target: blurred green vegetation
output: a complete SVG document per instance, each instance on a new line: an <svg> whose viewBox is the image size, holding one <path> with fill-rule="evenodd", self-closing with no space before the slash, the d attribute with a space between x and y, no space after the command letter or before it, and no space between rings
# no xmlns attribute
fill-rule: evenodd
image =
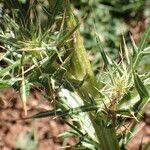
<svg viewBox="0 0 150 150"><path fill-rule="evenodd" d="M130 35L134 35L136 44L140 39L141 36L144 31L147 21L145 20L150 20L150 1L148 0L82 0L76 1L72 0L71 2L72 2L75 8L75 13L78 18L82 23L81 27L80 25L80 30L84 38L85 46L87 50L90 50L90 54L92 57L92 66L96 74L98 74L100 61L101 59L98 53L98 49L96 40L95 39L95 32L98 34L101 40L102 44L105 49L113 59L117 59L119 55L119 51L120 47L122 44L122 34L125 38L126 42L131 46L131 42ZM141 24L137 32L138 24ZM148 59L145 63L147 64Z"/></svg>
<svg viewBox="0 0 150 150"><path fill-rule="evenodd" d="M112 55L116 55L117 52L118 54L118 49L120 45L121 39L122 32L128 41L129 37L129 33L131 24L132 25L136 26L138 22L139 21L143 21L143 17L144 19L148 14L150 17L150 10L149 12L150 2L147 1L149 0L84 0L76 1L72 0L73 5L76 9L76 13L79 19L83 18L82 23L83 23L80 29L85 39L85 45L87 49L97 50L97 44L95 40L95 32L94 25L98 33L104 46Z"/></svg>

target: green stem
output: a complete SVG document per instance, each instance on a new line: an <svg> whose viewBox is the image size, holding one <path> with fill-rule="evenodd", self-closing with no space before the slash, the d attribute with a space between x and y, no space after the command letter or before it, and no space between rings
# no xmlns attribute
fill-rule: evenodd
<svg viewBox="0 0 150 150"><path fill-rule="evenodd" d="M79 95L81 96L84 101L85 106L86 105L90 103L91 103L90 97L91 97L95 99L99 97L100 97L100 95L96 88L98 89L99 87L93 72L89 61L87 56L85 48L83 42L83 40L78 30L76 30L73 34L72 38L74 39L68 43L70 44L66 45L73 50L73 53L71 59L69 69L70 73L78 80L83 80L83 79L87 74L88 78L85 81L81 87L78 91ZM96 114L94 113L89 113L90 118L92 123L95 130L95 133L99 142L101 150L119 150L119 146L115 132L113 128L111 127L107 128L103 125L100 125L96 124L95 118ZM67 30L71 30L76 26L76 22L70 6L69 0L64 0L63 5L64 6L63 11L66 9L66 15L67 13L66 20L66 28ZM101 103L97 101L96 101L96 103Z"/></svg>

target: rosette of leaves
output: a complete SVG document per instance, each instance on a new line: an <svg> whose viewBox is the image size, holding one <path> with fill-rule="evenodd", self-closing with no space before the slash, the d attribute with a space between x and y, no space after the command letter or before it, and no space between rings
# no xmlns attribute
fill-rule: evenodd
<svg viewBox="0 0 150 150"><path fill-rule="evenodd" d="M145 55L149 55L149 49L148 44L150 33L150 25L147 29L138 46L132 41L133 48L129 50L124 39L123 47L120 53L120 62L115 62L105 53L98 35L96 39L98 45L98 49L104 62L104 72L101 73L100 81L97 82L87 58L82 39L78 30L79 24L75 20L71 10L69 0L64 1L60 0L55 1L51 0L47 1L32 1L22 4L17 1L10 0L2 2L4 3L1 15L1 29L0 38L1 48L4 52L1 60L3 64L0 71L1 85L6 85L19 89L24 103L26 103L29 91L31 86L41 86L47 90L47 94L50 100L57 100L57 107L53 110L38 113L30 118L37 118L54 116L61 117L66 124L70 126L72 130L63 137L77 136L77 142L74 147L87 149L118 150L121 148L125 147L128 142L136 133L136 126L138 121L140 121L146 106L149 101L149 88L148 84L149 76L149 72L142 74L138 72L138 66L141 60ZM121 126L123 126L125 122L125 118L132 118L133 123L130 129L124 132L118 132ZM56 91L57 95L54 95ZM41 13L43 13L41 18Z"/></svg>
<svg viewBox="0 0 150 150"><path fill-rule="evenodd" d="M149 25L142 38L138 46L135 45L134 41L132 41L133 48L127 46L123 36L123 43L122 48L120 54L120 62L114 62L105 52L100 41L97 35L97 41L99 50L104 62L105 68L104 72L101 73L100 78L101 88L97 89L101 95L98 99L91 97L91 103L85 105L77 94L77 90L70 92L68 90L62 89L59 94L61 97L63 107L67 109L63 110L52 110L36 114L30 118L38 118L52 116L56 114L64 119L68 119L71 115L71 120L65 122L73 129L61 135L64 138L68 138L74 136L78 138L77 144L75 144L74 148L95 149L93 150L103 147L102 150L107 148L103 145L99 145L94 133L94 128L93 128L91 120L88 120L88 117L85 112L97 112L95 116L93 116L96 124L104 127L105 133L110 134L112 127L115 131L115 135L117 138L120 149L125 149L129 141L135 136L138 131L137 125L141 121L147 105L149 102L149 88L150 90L149 81L149 71L145 72L139 72L139 64L141 68L142 67L140 63L144 56L149 54L150 25ZM114 144L111 139L103 136L107 141L104 142L108 145ZM127 119L130 119L132 124L130 127L126 128L125 124ZM145 149L148 149L149 142L145 147ZM124 127L123 131L120 129ZM139 149L141 146L139 144ZM99 103L95 102L99 101Z"/></svg>
<svg viewBox="0 0 150 150"><path fill-rule="evenodd" d="M28 98L31 87L39 86L43 87L47 91L52 92L52 79L55 79L58 86L65 85L67 81L63 79L63 77L66 71L65 67L66 67L70 59L71 51L67 50L63 47L60 46L68 40L73 33L78 27L78 24L75 28L65 33L63 29L64 19L65 16L61 10L60 12L62 2L58 0L56 1L23 1L10 0L6 1L1 1L0 22L0 39L1 59L0 57L1 64L0 68L1 88L8 87L13 87L17 90L19 90L24 104L26 114L26 102ZM81 83L75 80L73 82L79 84ZM71 81L74 79L70 79Z"/></svg>

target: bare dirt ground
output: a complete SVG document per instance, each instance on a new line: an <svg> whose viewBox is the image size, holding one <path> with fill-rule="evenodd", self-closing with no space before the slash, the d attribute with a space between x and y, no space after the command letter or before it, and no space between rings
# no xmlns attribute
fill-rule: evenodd
<svg viewBox="0 0 150 150"><path fill-rule="evenodd" d="M35 138L38 143L36 150L59 150L63 144L63 140L58 137L57 136L61 133L62 133L69 128L60 120L55 120L52 118L48 118L29 120L17 120L19 119L23 117L24 117L24 113L23 106L22 102L19 96L16 92L12 90L7 89L2 91L1 90L0 109L0 150L15 150L17 145L17 141L21 140L25 141L25 135L30 134L28 133L33 133L33 137L31 138ZM35 112L43 111L47 109L50 109L50 104L46 101L41 101L42 97L39 92L35 91L30 95L27 107L28 111L28 115L35 114ZM68 144L73 146L74 142L73 141L69 140ZM24 143L21 144L24 145ZM26 149L29 150L29 148Z"/></svg>
<svg viewBox="0 0 150 150"><path fill-rule="evenodd" d="M1 90L0 105L0 150L18 150L22 148L17 146L17 141L25 141L26 141L25 136L26 135L30 133L33 133L33 137L38 143L36 149L37 150L60 150L63 144L63 140L57 136L69 128L60 120L55 120L52 118L37 119L31 120L17 120L19 119L23 117L24 117L24 112L22 102L18 94L14 91L9 89L6 89L2 91ZM143 121L139 123L138 127L139 131L137 135L129 142L128 146L128 150L138 150L138 147L141 142L144 146L144 144L150 141L150 105L149 105ZM49 102L41 100L43 98L42 97L38 91L33 91L30 96L29 99L27 107L28 109L28 115L30 115L43 110L49 109L51 108ZM76 143L72 140L68 140L70 141L67 141L70 146L74 145ZM25 145L23 144L27 142L23 142L22 145ZM69 147L68 150L73 148ZM28 143L28 148L30 144ZM29 148L25 149L29 150Z"/></svg>

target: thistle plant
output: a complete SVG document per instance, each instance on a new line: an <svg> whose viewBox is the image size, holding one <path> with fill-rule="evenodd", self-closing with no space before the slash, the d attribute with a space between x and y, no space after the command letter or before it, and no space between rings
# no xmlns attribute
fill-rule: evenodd
<svg viewBox="0 0 150 150"><path fill-rule="evenodd" d="M97 45L104 64L104 70L101 74L98 81L93 72L85 50L83 40L78 29L80 24L74 16L69 0L50 0L44 1L40 0L34 1L28 1L22 4L18 1L13 0L3 1L4 5L1 10L0 47L3 51L1 62L6 66L1 66L0 75L1 88L12 87L19 91L23 101L26 116L27 114L26 104L31 87L41 87L45 89L47 98L55 104L55 109L44 112L40 112L30 117L24 119L54 116L60 117L72 129L60 136L65 137L76 136L78 141L73 148L89 149L116 150L125 148L130 139L136 134L136 125L141 119L149 99L149 71L141 75L138 71L138 67L141 60L144 56L149 54L148 42L150 35L150 27L149 25L137 47L132 38L132 47L128 47L123 36L123 45L120 51L120 61L116 62L109 57L105 52L102 46L100 39L96 33ZM120 132L120 128L125 125L126 118L132 118L132 125L129 129Z"/></svg>

